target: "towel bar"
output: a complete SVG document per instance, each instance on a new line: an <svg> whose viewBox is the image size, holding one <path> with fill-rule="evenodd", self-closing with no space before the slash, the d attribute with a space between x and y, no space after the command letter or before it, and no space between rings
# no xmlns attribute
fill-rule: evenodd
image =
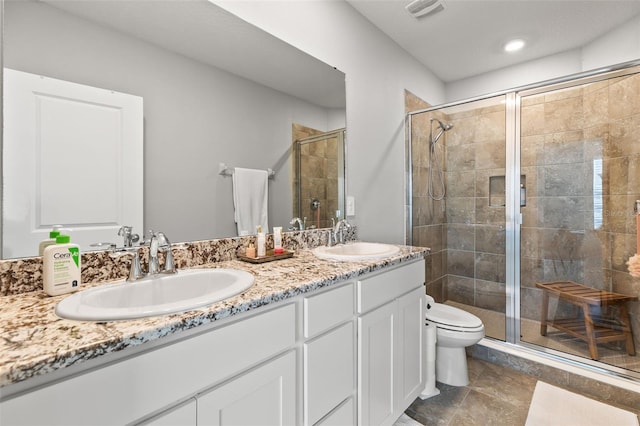
<svg viewBox="0 0 640 426"><path fill-rule="evenodd" d="M219 174L225 176L232 176L233 174L233 168L229 168L225 163L219 163ZM267 168L266 170L268 174L268 179L273 179L275 176L275 172L272 168Z"/></svg>

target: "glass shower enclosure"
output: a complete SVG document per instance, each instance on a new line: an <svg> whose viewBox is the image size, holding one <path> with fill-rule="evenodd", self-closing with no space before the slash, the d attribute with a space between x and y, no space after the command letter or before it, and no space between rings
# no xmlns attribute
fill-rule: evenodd
<svg viewBox="0 0 640 426"><path fill-rule="evenodd" d="M616 374L640 380L640 362L634 354L640 338L640 281L628 273L626 261L638 252L635 201L640 199L640 67L637 62L606 70L583 74L451 104L414 110L407 113L408 215L406 240L413 245L432 247L428 257L427 292L441 302L460 307L479 316L485 325L487 336Z"/></svg>
<svg viewBox="0 0 640 426"><path fill-rule="evenodd" d="M293 208L292 217L298 217L303 220L307 228L324 228L332 226L332 221L344 213L345 195L345 144L346 128L338 129L326 132L322 132L299 125L294 125L293 134L293 156L294 178L292 182L293 200Z"/></svg>

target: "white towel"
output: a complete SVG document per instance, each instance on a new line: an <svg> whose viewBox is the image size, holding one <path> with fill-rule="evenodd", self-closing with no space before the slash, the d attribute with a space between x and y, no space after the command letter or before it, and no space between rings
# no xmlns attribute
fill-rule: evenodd
<svg viewBox="0 0 640 426"><path fill-rule="evenodd" d="M261 225L264 233L268 232L268 174L266 170L260 170L240 168L235 167L233 175L233 194L235 214L235 221L237 225L237 231L239 236L256 233L256 226Z"/></svg>

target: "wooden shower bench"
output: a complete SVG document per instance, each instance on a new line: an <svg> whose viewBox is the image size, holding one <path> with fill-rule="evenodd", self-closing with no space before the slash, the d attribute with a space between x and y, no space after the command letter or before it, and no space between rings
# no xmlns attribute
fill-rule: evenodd
<svg viewBox="0 0 640 426"><path fill-rule="evenodd" d="M570 281L555 281L557 282L536 283L536 287L541 288L543 292L540 332L544 337L547 333L547 324L561 331L588 342L591 359L598 360L597 344L606 342L625 341L627 354L635 356L635 351L632 332L626 302L638 300L638 297L600 290ZM576 318L567 318L548 320L548 306L550 294L556 295L558 298L581 308L582 317L579 310ZM591 314L590 308L617 306L619 311L618 319Z"/></svg>

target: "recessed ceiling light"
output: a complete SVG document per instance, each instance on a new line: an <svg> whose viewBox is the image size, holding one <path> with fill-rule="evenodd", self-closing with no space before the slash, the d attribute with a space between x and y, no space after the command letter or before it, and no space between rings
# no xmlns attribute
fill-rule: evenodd
<svg viewBox="0 0 640 426"><path fill-rule="evenodd" d="M514 52L521 50L525 45L525 41L522 39L515 39L506 43L504 47L505 52L511 53Z"/></svg>

